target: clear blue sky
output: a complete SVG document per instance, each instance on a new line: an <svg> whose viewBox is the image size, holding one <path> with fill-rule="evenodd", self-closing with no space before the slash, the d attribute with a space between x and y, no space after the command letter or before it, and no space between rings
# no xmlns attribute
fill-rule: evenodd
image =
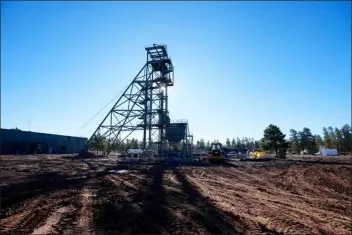
<svg viewBox="0 0 352 235"><path fill-rule="evenodd" d="M3 128L18 128L28 130L30 121L31 131L76 135L79 129L114 96L133 79L145 62L145 45L153 43L166 43L175 67L175 86L170 89L169 103L171 119L188 119L195 139L218 139L223 141L228 137L245 136L261 139L264 128L270 124L278 125L286 135L290 128L301 129L306 126L319 135L323 126L341 126L351 121L351 2L103 2L43 2L1 2L1 124ZM88 136L106 114L110 105L79 134Z"/></svg>

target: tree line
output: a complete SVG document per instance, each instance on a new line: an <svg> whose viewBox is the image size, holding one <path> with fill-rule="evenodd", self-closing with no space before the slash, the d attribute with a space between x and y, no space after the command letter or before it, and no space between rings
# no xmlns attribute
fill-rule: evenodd
<svg viewBox="0 0 352 235"><path fill-rule="evenodd" d="M238 137L231 139L227 137L224 147L231 148L259 148L265 151L274 151L277 155L283 152L298 153L304 151L311 154L319 151L319 147L332 148L337 149L339 153L351 153L352 149L352 129L350 125L346 124L339 128L328 127L324 127L322 135L313 135L310 129L306 127L299 131L291 129L287 139L278 126L271 124L263 131L263 137L259 140L254 140L253 138L243 137L241 139ZM143 148L143 142L135 138L109 143L107 139L98 135L99 136L94 137L90 144L90 148L99 151L103 151L109 149L113 151L141 148ZM195 142L197 143L192 147L201 148L207 148L211 147L211 141L206 142L203 138ZM216 138L213 142L219 142Z"/></svg>
<svg viewBox="0 0 352 235"><path fill-rule="evenodd" d="M143 148L143 141L139 141L138 139L134 138L130 139L126 139L122 141L118 141L109 143L109 140L105 137L103 135L103 137L98 134L97 136L93 137L89 145L90 149L98 151L103 151L107 150L114 151L124 150L131 149L139 149Z"/></svg>
<svg viewBox="0 0 352 235"><path fill-rule="evenodd" d="M290 136L289 140L290 144L290 151L296 153L307 150L310 153L320 148L318 147L323 147L333 149L337 149L339 153L347 153L351 152L352 148L352 136L351 132L352 132L351 126L346 124L340 128L330 126L328 127L324 127L322 136L320 135L313 135L310 130L310 129L305 127L302 131L297 131L293 129L290 130Z"/></svg>
<svg viewBox="0 0 352 235"><path fill-rule="evenodd" d="M117 141L113 142L112 140L109 144L109 140L106 137L98 135L94 136L92 140L90 142L89 147L91 150L100 151L125 151L129 149L142 149L144 148L142 140L138 140L137 138L127 139ZM175 147L182 148L183 144L181 143Z"/></svg>
<svg viewBox="0 0 352 235"><path fill-rule="evenodd" d="M252 138L245 137L239 138L232 138L232 142L228 137L224 145L226 148L260 148L265 151L273 151L278 155L283 152L298 153L305 152L311 154L318 152L320 147L337 149L339 153L351 153L352 149L352 130L350 125L346 124L340 128L326 127L323 128L323 135L313 135L310 129L306 127L299 131L291 129L287 139L278 126L271 124L263 131L263 137L259 140L255 140ZM209 140L205 143L204 139L200 139L195 146L199 148L203 148L210 147L211 144ZM213 142L218 142L218 140L214 140Z"/></svg>
<svg viewBox="0 0 352 235"><path fill-rule="evenodd" d="M259 141L252 139L254 138L242 137L241 139L238 137L234 138L230 141L230 138L227 138L225 143L224 146L224 147L229 148L259 148ZM204 139L201 139L197 141L195 145L196 148L209 148L211 147L211 143L217 143L220 142L216 139L212 141L213 142L207 141L206 144Z"/></svg>

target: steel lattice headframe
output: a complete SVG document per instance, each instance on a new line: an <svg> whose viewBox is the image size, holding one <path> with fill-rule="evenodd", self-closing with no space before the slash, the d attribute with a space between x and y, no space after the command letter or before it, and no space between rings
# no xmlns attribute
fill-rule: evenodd
<svg viewBox="0 0 352 235"><path fill-rule="evenodd" d="M143 145L144 149L159 150L163 148L166 144L164 137L166 127L170 120L168 114L168 98L167 91L169 86L173 86L174 78L174 69L171 60L168 55L166 45L159 45L155 44L145 48L147 55L147 61L140 71L127 88L100 124L88 141L87 146L93 141L106 138L108 142L108 147L107 154L110 154L112 146L118 146L124 140L130 136L134 131L143 130Z"/></svg>

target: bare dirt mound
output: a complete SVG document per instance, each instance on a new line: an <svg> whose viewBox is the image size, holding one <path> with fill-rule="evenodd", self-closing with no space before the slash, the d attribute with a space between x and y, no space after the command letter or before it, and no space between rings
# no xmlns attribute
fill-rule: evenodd
<svg viewBox="0 0 352 235"><path fill-rule="evenodd" d="M293 166L279 169L275 168L264 169L260 168L250 168L245 170L238 168L230 171L224 168L200 169L184 169L190 180L197 187L201 188L203 194L209 196L216 205L239 219L239 226L244 225L243 232L247 229L254 230L260 228L263 232L268 231L292 234L318 234L322 233L337 234L349 234L351 223L351 185L350 178L352 166L326 165L317 165Z"/></svg>
<svg viewBox="0 0 352 235"><path fill-rule="evenodd" d="M351 218L351 185L350 178L352 171L352 165L302 163L298 164L282 164L271 162L258 164L242 162L240 167L232 164L225 164L221 166L199 166L123 165L102 159L84 160L52 157L43 159L39 157L28 158L8 158L1 166L1 233L54 234L188 234L350 234Z"/></svg>

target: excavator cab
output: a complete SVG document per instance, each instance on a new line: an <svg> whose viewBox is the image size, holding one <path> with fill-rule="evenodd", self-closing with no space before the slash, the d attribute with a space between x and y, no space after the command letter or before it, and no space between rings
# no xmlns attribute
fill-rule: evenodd
<svg viewBox="0 0 352 235"><path fill-rule="evenodd" d="M220 143L212 143L211 145L211 149L208 154L208 158L209 162L223 162L225 159L225 154L222 148L222 144Z"/></svg>

